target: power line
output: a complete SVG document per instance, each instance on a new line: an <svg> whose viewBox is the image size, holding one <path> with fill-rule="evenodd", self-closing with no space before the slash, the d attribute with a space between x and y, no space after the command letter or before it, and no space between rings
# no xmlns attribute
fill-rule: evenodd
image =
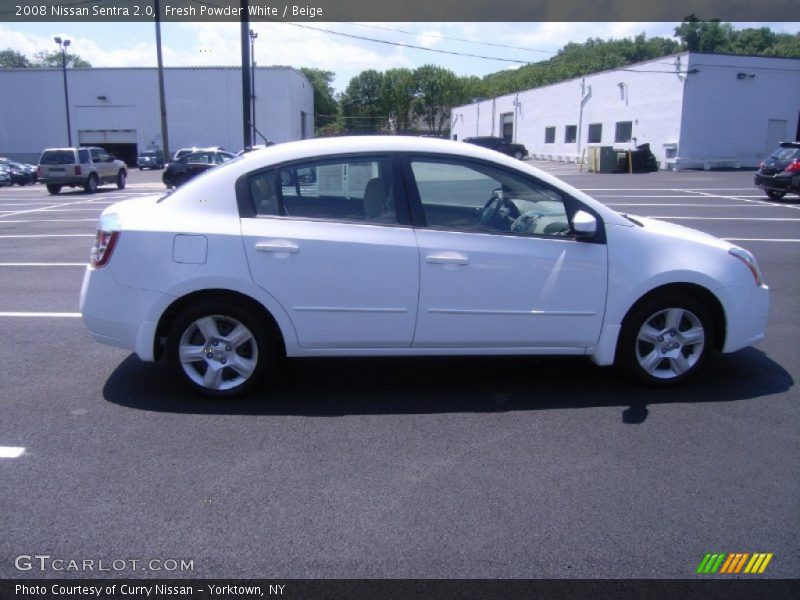
<svg viewBox="0 0 800 600"><path fill-rule="evenodd" d="M430 36L439 39L479 45L518 50L554 55L558 53L554 51L527 48L525 47L486 42L440 35ZM418 32L414 32L405 30L353 22L345 22L346 24L360 27L399 33L410 35L424 35Z"/></svg>

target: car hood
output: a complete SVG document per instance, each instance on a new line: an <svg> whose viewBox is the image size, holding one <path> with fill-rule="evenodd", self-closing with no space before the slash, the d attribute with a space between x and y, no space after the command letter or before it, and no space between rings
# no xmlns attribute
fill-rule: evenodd
<svg viewBox="0 0 800 600"><path fill-rule="evenodd" d="M734 247L734 244L701 231L661 220L633 215L626 215L648 233L661 236L668 238L697 243L702 245L716 248L726 251Z"/></svg>

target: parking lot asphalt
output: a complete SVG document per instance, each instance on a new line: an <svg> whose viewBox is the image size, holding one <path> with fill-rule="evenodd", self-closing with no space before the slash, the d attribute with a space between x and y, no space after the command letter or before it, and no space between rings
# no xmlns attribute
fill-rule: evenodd
<svg viewBox="0 0 800 600"><path fill-rule="evenodd" d="M535 163L619 211L661 218L730 239L756 253L772 292L772 312L764 343L720 358L702 380L674 391L644 389L587 360L523 358L289 360L255 400L224 403L199 401L178 386L163 363L145 364L128 352L93 343L77 314L80 284L100 211L116 200L161 191L160 172L131 172L128 189L103 188L92 196L73 191L52 197L40 186L0 188L0 329L3 333L0 402L0 577L47 577L520 578L691 578L707 552L774 552L774 557L763 577L796 577L800 571L800 399L794 379L800 372L798 300L800 293L800 203L770 201L752 186L752 171L609 175L578 173L575 165ZM36 554L67 560L192 560L193 571L159 571L143 566L110 572L20 571L14 565L16 556Z"/></svg>

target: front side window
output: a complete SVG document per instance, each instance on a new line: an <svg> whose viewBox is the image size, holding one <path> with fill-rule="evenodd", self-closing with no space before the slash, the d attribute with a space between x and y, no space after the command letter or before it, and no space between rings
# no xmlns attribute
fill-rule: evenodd
<svg viewBox="0 0 800 600"><path fill-rule="evenodd" d="M351 158L338 160L322 159L279 168L276 180L281 213L289 217L343 221L358 221L387 224L397 223L396 196L391 166L388 159L378 157L374 158L356 159Z"/></svg>
<svg viewBox="0 0 800 600"><path fill-rule="evenodd" d="M420 157L410 160L427 226L434 228L490 233L557 236L570 234L570 229L563 194L544 184L486 164Z"/></svg>

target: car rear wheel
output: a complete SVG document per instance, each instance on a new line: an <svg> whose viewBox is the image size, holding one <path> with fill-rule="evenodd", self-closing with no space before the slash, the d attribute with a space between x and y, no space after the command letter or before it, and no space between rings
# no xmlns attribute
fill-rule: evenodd
<svg viewBox="0 0 800 600"><path fill-rule="evenodd" d="M652 387L668 387L680 384L696 375L706 362L714 347L714 333L713 321L706 307L691 296L681 293L672 293L643 303L626 318L620 336L616 363L638 382Z"/></svg>
<svg viewBox="0 0 800 600"><path fill-rule="evenodd" d="M126 185L126 173L123 169L118 172L116 184L118 189L125 189Z"/></svg>
<svg viewBox="0 0 800 600"><path fill-rule="evenodd" d="M88 179L84 187L85 192L91 194L96 192L98 184L97 177L95 174L91 174Z"/></svg>
<svg viewBox="0 0 800 600"><path fill-rule="evenodd" d="M516 150L513 155L514 158L518 160L522 160L523 156L523 155L522 151L518 150Z"/></svg>
<svg viewBox="0 0 800 600"><path fill-rule="evenodd" d="M174 320L168 335L167 352L172 368L184 384L204 396L217 399L239 396L252 389L273 366L277 357L277 337L252 308L243 303L210 301L194 305Z"/></svg>
<svg viewBox="0 0 800 600"><path fill-rule="evenodd" d="M60 193L61 189L62 186L53 184L47 184L46 187L48 191L48 193L52 195L56 195Z"/></svg>
<svg viewBox="0 0 800 600"><path fill-rule="evenodd" d="M765 191L768 197L774 200L780 200L786 195L786 191L770 189Z"/></svg>

